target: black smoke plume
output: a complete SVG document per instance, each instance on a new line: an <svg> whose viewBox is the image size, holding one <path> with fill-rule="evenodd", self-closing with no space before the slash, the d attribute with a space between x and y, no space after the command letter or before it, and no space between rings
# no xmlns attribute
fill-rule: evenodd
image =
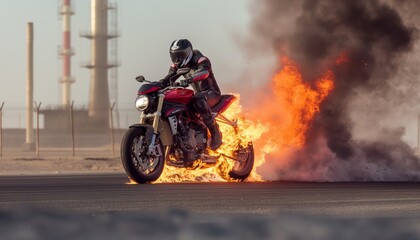
<svg viewBox="0 0 420 240"><path fill-rule="evenodd" d="M277 179L342 181L395 180L420 180L420 161L411 147L402 140L405 133L404 126L398 125L405 121L405 114L410 111L416 112L411 117L415 119L419 97L412 87L420 87L409 71L419 61L412 54L418 52L416 10L420 9L419 1L389 1L303 0L299 1L265 0L256 0L251 4L252 14L252 40L247 44L247 49L252 49L251 56L262 54L286 55L300 66L304 79L310 84L330 67L336 76L334 90L322 104L320 112L314 121L308 134L306 147L296 153L287 168L276 169ZM341 56L346 56L346 63L334 66L332 62ZM274 165L275 159L269 159L266 165Z"/></svg>

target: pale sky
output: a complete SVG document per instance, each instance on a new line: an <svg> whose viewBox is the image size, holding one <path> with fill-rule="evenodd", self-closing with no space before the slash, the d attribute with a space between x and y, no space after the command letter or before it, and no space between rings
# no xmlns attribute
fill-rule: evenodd
<svg viewBox="0 0 420 240"><path fill-rule="evenodd" d="M167 72L170 62L168 51L170 43L177 38L189 38L195 48L199 49L211 59L216 76L222 89L225 83L237 80L246 67L245 56L235 41L248 32L249 17L248 0L152 0L109 0L118 4L119 24L119 60L122 66L118 69L119 79L119 108L132 107L139 83L135 82L134 77L141 74L148 79L157 80L163 77ZM61 86L59 82L62 70L62 62L58 56L59 47L62 43L62 23L58 13L62 1L56 0L0 0L0 26L3 33L0 39L0 69L1 73L0 102L5 102L5 109L19 109L25 106L26 80L26 22L34 22L34 100L43 102L43 106L61 104ZM75 13L71 19L72 29L71 44L76 54L72 59L72 74L76 81L71 88L75 104L87 104L90 78L90 70L80 67L80 64L90 61L90 41L80 37L80 33L90 31L90 0L72 0Z"/></svg>
<svg viewBox="0 0 420 240"><path fill-rule="evenodd" d="M259 65L256 59L246 59L246 53L237 44L249 36L250 8L249 0L108 0L118 4L119 24L119 61L122 66L118 69L119 77L119 110L133 113L134 120L138 111L134 109L134 101L139 85L133 78L140 74L151 80L158 80L166 74L170 63L168 49L171 42L179 38L189 38L195 46L211 59L214 71L222 91L227 92L233 91L231 82L237 82L247 69L257 69L261 73L268 65L266 61ZM2 32L0 39L0 104L5 101L3 123L3 127L25 127L26 77L26 22L33 22L35 43L34 64L34 100L43 103L42 107L61 104L61 86L58 82L62 72L62 62L58 56L59 47L62 43L62 23L58 13L62 0L0 0L0 28ZM90 62L90 41L80 37L80 33L90 32L90 0L72 0L75 13L71 18L72 46L76 54L72 59L72 75L76 81L71 87L72 95L76 105L87 105L90 79L90 70L80 67L81 63ZM406 126L410 134L410 142L413 146L417 139L416 132L417 123L414 118L410 126ZM126 127L134 122L122 114L120 127Z"/></svg>

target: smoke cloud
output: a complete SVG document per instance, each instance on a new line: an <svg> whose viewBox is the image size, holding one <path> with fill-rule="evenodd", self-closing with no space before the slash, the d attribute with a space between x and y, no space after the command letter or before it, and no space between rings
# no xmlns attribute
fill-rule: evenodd
<svg viewBox="0 0 420 240"><path fill-rule="evenodd" d="M415 154L415 150L403 139L406 135L405 127L410 121L415 120L418 110L419 97L416 91L419 87L419 48L417 40L418 15L415 9L420 9L420 1L347 1L327 0L319 1L309 0L291 1L269 0L256 0L251 3L252 14L251 31L252 37L246 47L250 57L275 55L275 57L286 55L300 66L304 79L309 85L328 69L332 69L335 76L335 89L322 104L319 112L307 133L307 139L305 147L288 155L288 161L278 164L277 155L266 156L267 162L258 171L268 179L332 181L381 181L420 180L420 160ZM347 63L338 65L330 63L344 54Z"/></svg>

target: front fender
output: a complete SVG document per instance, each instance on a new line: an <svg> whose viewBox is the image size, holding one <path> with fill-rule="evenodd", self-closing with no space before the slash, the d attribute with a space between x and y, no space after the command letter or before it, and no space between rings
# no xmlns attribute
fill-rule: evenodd
<svg viewBox="0 0 420 240"><path fill-rule="evenodd" d="M159 122L158 131L163 145L166 146L173 145L172 131L171 130L169 123L165 120L161 119ZM129 127L130 128L144 128L146 131L147 136L152 136L148 134L153 134L153 132L154 130L152 125L146 124L134 124Z"/></svg>

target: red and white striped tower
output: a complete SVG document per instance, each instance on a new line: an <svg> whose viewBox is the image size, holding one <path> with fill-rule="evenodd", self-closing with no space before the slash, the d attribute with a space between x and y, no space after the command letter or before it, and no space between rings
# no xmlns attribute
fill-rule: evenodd
<svg viewBox="0 0 420 240"><path fill-rule="evenodd" d="M63 0L63 4L60 13L62 15L63 27L63 43L62 48L60 54L62 58L63 63L62 70L62 77L60 81L62 85L62 103L64 107L68 107L71 100L71 84L74 83L74 79L71 76L71 57L74 53L71 47L71 16L75 13L72 11L71 0Z"/></svg>

